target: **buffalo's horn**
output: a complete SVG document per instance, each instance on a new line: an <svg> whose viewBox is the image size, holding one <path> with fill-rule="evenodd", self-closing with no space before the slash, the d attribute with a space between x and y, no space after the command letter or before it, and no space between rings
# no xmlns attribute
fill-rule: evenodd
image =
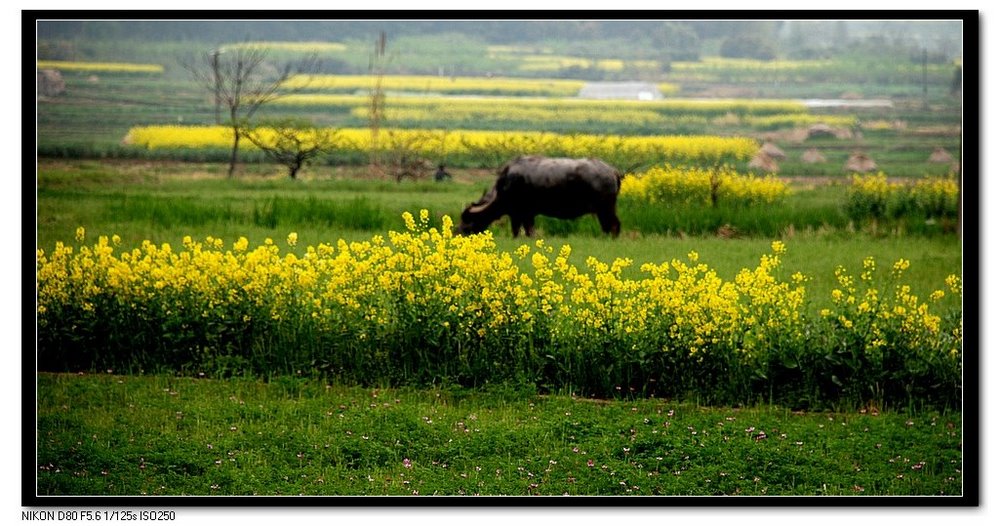
<svg viewBox="0 0 1000 526"><path fill-rule="evenodd" d="M486 202L481 204L475 205L471 205L468 210L470 214L477 214L481 213L486 209L489 204L490 203Z"/></svg>
<svg viewBox="0 0 1000 526"><path fill-rule="evenodd" d="M491 189L491 190L483 195L478 202L472 204L468 209L470 213L474 214L478 214L484 211L494 200L496 196L495 189Z"/></svg>

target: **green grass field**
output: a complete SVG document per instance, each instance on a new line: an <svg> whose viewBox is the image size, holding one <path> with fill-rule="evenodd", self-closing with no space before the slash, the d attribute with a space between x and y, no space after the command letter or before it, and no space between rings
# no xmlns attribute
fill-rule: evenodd
<svg viewBox="0 0 1000 526"><path fill-rule="evenodd" d="M475 391L437 389L417 391L386 388L364 389L329 385L303 378L276 378L268 383L239 379L220 381L194 378L39 374L38 446L38 495L241 495L497 495L846 496L955 496L963 494L962 415L954 412L880 413L872 408L853 413L799 413L776 407L710 408L669 400L588 400L568 396L539 396L530 389L506 384Z"/></svg>

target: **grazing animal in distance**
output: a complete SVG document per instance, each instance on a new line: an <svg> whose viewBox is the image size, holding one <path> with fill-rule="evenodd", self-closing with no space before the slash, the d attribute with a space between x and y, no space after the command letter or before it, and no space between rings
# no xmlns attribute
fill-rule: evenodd
<svg viewBox="0 0 1000 526"><path fill-rule="evenodd" d="M621 184L622 174L604 161L593 158L551 158L539 156L519 156L505 164L499 171L496 182L479 200L467 206L461 215L461 222L454 230L459 234L471 234L483 232L495 221L506 215L510 217L513 236L517 237L523 227L526 236L533 236L535 216L542 215L563 219L572 219L587 214L595 214L604 232L617 236L620 232L620 222L616 212L616 203Z"/></svg>

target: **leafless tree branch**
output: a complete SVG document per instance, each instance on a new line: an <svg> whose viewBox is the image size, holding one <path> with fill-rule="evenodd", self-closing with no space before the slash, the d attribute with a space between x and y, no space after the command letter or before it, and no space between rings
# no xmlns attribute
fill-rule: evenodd
<svg viewBox="0 0 1000 526"><path fill-rule="evenodd" d="M182 61L182 66L189 71L195 80L214 95L217 124L222 124L221 108L225 108L228 114L227 126L231 127L233 140L229 164L229 177L233 176L237 162L240 138L244 136L240 131L261 107L283 96L300 91L307 86L301 85L292 89L283 86L292 76L314 72L320 66L315 54L311 55L302 60L273 66L267 61L267 48L241 45L216 49L202 56L200 60Z"/></svg>

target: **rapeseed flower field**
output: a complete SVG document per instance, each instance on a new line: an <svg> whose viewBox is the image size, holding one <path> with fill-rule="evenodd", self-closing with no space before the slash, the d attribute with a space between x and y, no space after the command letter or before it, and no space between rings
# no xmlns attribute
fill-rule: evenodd
<svg viewBox="0 0 1000 526"><path fill-rule="evenodd" d="M523 79L517 78L451 77L424 75L389 75L381 78L381 86L386 91L411 91L416 92L502 94L515 95L553 96L575 96L586 82L580 80L558 79ZM282 84L283 88L289 89L306 88L313 90L321 90L347 92L373 89L375 80L371 75L295 75Z"/></svg>
<svg viewBox="0 0 1000 526"><path fill-rule="evenodd" d="M821 401L843 397L885 397L897 404L905 396L954 402L961 388L961 314L938 307L947 294L961 295L961 279L953 275L927 298L918 298L902 280L909 262L895 261L889 276L879 277L874 259L865 259L857 277L844 268L836 269L839 285L822 306L806 302L810 277L781 268L786 245L777 240L754 268L744 268L732 279L723 278L693 251L683 258L640 264L642 278L623 277L623 271L637 263L621 258L606 262L590 256L581 267L570 262L572 246L553 247L541 239L509 252L498 250L490 233L455 237L447 215L437 227L424 209L417 215L403 214L406 231L373 236L369 241L298 247L297 233L251 248L247 239L183 238L179 247L146 241L139 247L119 252L118 237L99 236L92 245L83 226L76 232L76 246L58 243L52 251L37 250L36 260L39 367L43 370L116 369L261 374L306 370L361 384L435 384L448 381L466 385L518 381L610 397L624 389L676 396L696 390L708 399L732 402L752 397L763 389L780 389L779 398L808 396Z"/></svg>
<svg viewBox="0 0 1000 526"><path fill-rule="evenodd" d="M626 176L622 182L621 193L622 198L629 199L651 204L716 205L720 203L739 206L748 205L769 205L779 202L790 193L788 185L774 176L757 177L737 173L732 167L702 168L677 167L669 165L657 166L643 173Z"/></svg>
<svg viewBox="0 0 1000 526"><path fill-rule="evenodd" d="M729 71L736 70L762 72L777 71L818 70L834 66L833 60L763 60L747 58L712 57L704 57L698 61L694 62L688 61L677 61L672 64L672 68L681 71Z"/></svg>
<svg viewBox="0 0 1000 526"><path fill-rule="evenodd" d="M670 99L647 101L562 98L483 96L449 97L412 95L404 97L394 97L386 101L387 108L401 110L425 110L429 115L444 112L469 113L478 111L489 112L500 108L515 112L534 111L586 111L596 118L601 114L633 110L643 110L671 117L684 116L718 117L729 114L749 117L780 116L788 119L791 115L808 116L808 108L803 102L794 100L743 99ZM367 96L332 93L293 93L276 100L274 104L288 106L323 106L330 107L363 108L370 102ZM840 123L842 116L824 116ZM661 90L670 88L659 84Z"/></svg>
<svg viewBox="0 0 1000 526"><path fill-rule="evenodd" d="M680 125L706 125L720 118L737 119L739 123L758 129L775 129L783 127L804 126L820 122L835 126L853 126L857 119L847 115L812 115L801 101L787 100L726 99L722 100L672 99L648 101L506 96L445 97L438 95L412 95L385 100L385 117L392 122L427 127L483 122L529 123L544 122L581 125L586 124L602 124L617 129L632 126L645 130L666 129ZM334 109L346 112L356 119L367 120L370 109L370 98L350 93L291 93L275 101L275 105L288 107ZM661 91L670 87L661 85Z"/></svg>
<svg viewBox="0 0 1000 526"><path fill-rule="evenodd" d="M248 41L236 43L228 44L220 47L220 51L244 49L259 49L288 52L305 53L339 53L346 52L348 48L346 44L336 42L314 41Z"/></svg>
<svg viewBox="0 0 1000 526"><path fill-rule="evenodd" d="M379 136L379 144L387 148L401 147L427 158L468 158L490 166L525 153L572 157L599 157L613 164L640 163L654 163L666 161L717 164L749 160L760 147L754 139L743 137L695 136L628 136L579 134L569 135L530 131L497 131L402 129L382 129ZM231 145L232 129L222 126L167 126L135 126L127 134L124 142L146 147L151 150L177 148L225 148ZM364 128L337 128L334 132L332 150L366 155L371 149L371 130Z"/></svg>
<svg viewBox="0 0 1000 526"><path fill-rule="evenodd" d="M115 73L163 73L164 69L163 65L157 64L124 63L106 62L94 62L43 60L37 62L37 69L54 69L66 71L98 72Z"/></svg>
<svg viewBox="0 0 1000 526"><path fill-rule="evenodd" d="M957 178L953 176L927 176L912 182L902 182L890 181L884 171L876 174L856 174L852 175L848 191L846 208L849 216L856 220L877 220L889 218L895 219L910 215L929 220L957 217L959 189Z"/></svg>

